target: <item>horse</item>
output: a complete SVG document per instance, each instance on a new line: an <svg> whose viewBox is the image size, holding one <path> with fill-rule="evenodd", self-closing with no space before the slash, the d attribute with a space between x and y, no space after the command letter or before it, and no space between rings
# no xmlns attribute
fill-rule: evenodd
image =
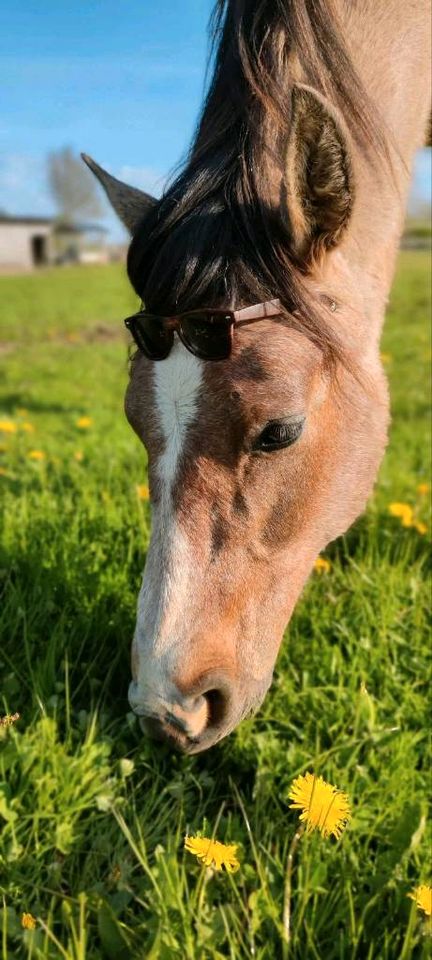
<svg viewBox="0 0 432 960"><path fill-rule="evenodd" d="M203 107L186 161L159 200L120 182L83 154L131 236L127 265L129 278L144 306L127 322L136 342L125 399L126 416L148 452L152 531L137 611L129 701L145 733L191 755L210 748L260 705L269 687L283 633L318 554L363 512L385 449L389 419L388 389L380 358L379 341L403 220L414 152L424 141L430 105L428 3L367 0L350 5L341 0L217 0L212 17L211 72Z"/></svg>

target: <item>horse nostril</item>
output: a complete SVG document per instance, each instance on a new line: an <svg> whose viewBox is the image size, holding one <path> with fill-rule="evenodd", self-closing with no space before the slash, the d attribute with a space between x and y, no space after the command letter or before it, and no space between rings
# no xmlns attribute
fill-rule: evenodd
<svg viewBox="0 0 432 960"><path fill-rule="evenodd" d="M228 707L228 699L226 695L222 690L216 689L211 689L202 694L207 702L208 713L207 716L207 729L221 723L224 719L226 715Z"/></svg>
<svg viewBox="0 0 432 960"><path fill-rule="evenodd" d="M216 728L220 728L225 721L229 712L231 701L231 689L224 679L214 676L201 679L187 689L183 687L182 692L178 691L178 695L175 702L170 706L167 715L167 720L174 727L181 730L191 738L196 739L211 733Z"/></svg>

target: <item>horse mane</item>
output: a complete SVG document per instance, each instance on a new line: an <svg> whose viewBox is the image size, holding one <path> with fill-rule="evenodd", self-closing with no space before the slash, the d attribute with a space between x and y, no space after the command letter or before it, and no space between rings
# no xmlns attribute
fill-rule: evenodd
<svg viewBox="0 0 432 960"><path fill-rule="evenodd" d="M141 223L132 240L128 256L129 279L149 310L159 314L171 314L204 306L236 305L280 298L290 323L311 338L329 358L346 359L346 352L325 316L322 305L307 292L303 279L305 265L296 260L290 248L290 230L280 202L275 202L267 174L269 159L284 183L285 147L290 127L292 93L296 63L301 64L302 80L319 91L340 109L356 148L374 161L387 154L384 134L374 118L374 110L353 65L342 36L332 0L217 0L211 19L212 41L210 63L213 70L201 115L186 162L160 200Z"/></svg>

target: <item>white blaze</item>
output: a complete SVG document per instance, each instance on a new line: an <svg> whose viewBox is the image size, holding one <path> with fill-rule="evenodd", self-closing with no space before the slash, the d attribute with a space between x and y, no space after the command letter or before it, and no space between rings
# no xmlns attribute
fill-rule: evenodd
<svg viewBox="0 0 432 960"><path fill-rule="evenodd" d="M155 400L165 445L159 464L159 474L164 496L169 497L175 477L188 425L196 418L198 396L202 382L203 363L189 352L177 337L172 350L166 360L154 363Z"/></svg>
<svg viewBox="0 0 432 960"><path fill-rule="evenodd" d="M185 602L196 572L189 543L176 518L173 503L173 488L188 427L196 418L203 375L203 363L191 354L175 336L174 346L168 358L154 364L155 404L164 446L157 468L160 487L160 498L152 513L152 536L147 558L145 574L139 597L135 638L139 662L138 685L133 685L135 689L133 699L139 701L143 697L148 705L149 696L170 700L170 690L167 683L179 651L177 642L184 618Z"/></svg>

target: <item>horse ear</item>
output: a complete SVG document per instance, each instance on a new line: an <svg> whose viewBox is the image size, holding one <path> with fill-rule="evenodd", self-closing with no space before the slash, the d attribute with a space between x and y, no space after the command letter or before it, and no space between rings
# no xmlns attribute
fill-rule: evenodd
<svg viewBox="0 0 432 960"><path fill-rule="evenodd" d="M127 185L112 176L102 168L89 156L83 153L80 155L86 164L102 185L114 210L132 235L140 222L154 205L157 201L150 195L143 192L136 188Z"/></svg>
<svg viewBox="0 0 432 960"><path fill-rule="evenodd" d="M354 189L347 134L343 122L338 113L320 93L305 85L295 85L292 97L292 117L287 152L286 175L286 199L294 252L303 260L309 260L323 249L327 249L337 244L349 221L353 205Z"/></svg>

